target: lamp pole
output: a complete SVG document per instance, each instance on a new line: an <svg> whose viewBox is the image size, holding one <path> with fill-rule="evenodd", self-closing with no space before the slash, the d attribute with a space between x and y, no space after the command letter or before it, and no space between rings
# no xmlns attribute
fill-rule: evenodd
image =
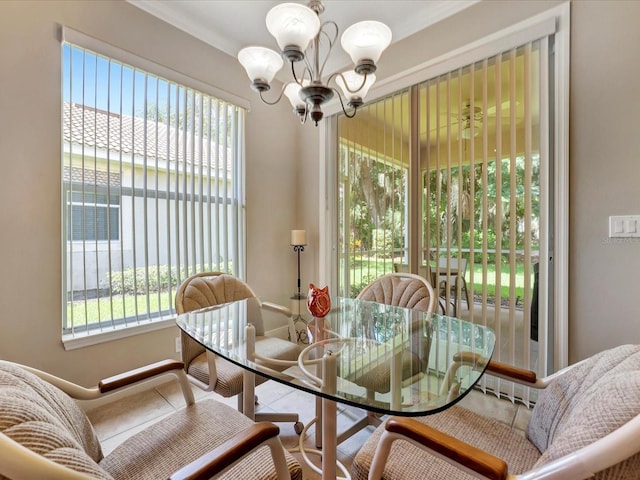
<svg viewBox="0 0 640 480"><path fill-rule="evenodd" d="M300 302L307 297L301 290L301 274L300 255L304 250L306 244L306 231L302 230L291 230L291 244L295 253L297 253L297 293L294 293L292 298L296 303L296 315L292 318L297 336L297 343L308 343L308 337L306 332L307 326L307 321L302 316L300 312ZM300 322L303 324L301 329L296 328L296 324Z"/></svg>
<svg viewBox="0 0 640 480"><path fill-rule="evenodd" d="M298 273L297 280L297 287L298 289L296 298L299 299L305 298L306 297L302 295L301 290L301 285L300 262L300 252L304 251L304 245L293 245L295 253L296 251L297 253L297 268L298 266L297 275Z"/></svg>

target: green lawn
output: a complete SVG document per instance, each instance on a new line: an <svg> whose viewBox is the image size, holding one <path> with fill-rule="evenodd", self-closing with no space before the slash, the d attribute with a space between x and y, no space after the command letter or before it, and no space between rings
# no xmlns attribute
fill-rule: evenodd
<svg viewBox="0 0 640 480"><path fill-rule="evenodd" d="M77 301L67 307L67 321L71 323L71 315L73 310L73 326L77 327L117 318L132 317L136 314L135 305L137 300L137 316L143 316L148 312L154 313L164 310L169 310L173 303L173 294L165 292L158 297L157 292L150 295L148 308L145 295L122 295L114 296L113 303L106 297L86 301L86 311L84 302ZM384 261L362 258L354 261L350 270L350 275L352 288L351 294L355 296L364 286L383 274L392 272L394 263L390 260ZM496 269L494 264L487 266L487 295L489 299L494 299L496 290ZM522 299L524 295L524 265L518 263L515 278L515 296ZM506 299L510 297L509 287L511 280L507 265L503 265L501 271L501 297ZM481 264L475 264L474 269L474 296L482 295L483 268ZM469 290L471 290L471 276L468 268L465 276ZM533 287L533 273L530 286Z"/></svg>
<svg viewBox="0 0 640 480"><path fill-rule="evenodd" d="M373 280L382 275L393 271L393 260L388 260L384 261L364 258L360 258L355 260L351 266L350 275L352 289L352 293L358 291ZM510 292L511 277L508 265L502 264L500 274L500 290L502 298L509 298ZM488 264L486 269L487 281L487 294L489 298L495 298L497 277L496 272L496 266L493 264ZM523 298L524 294L524 264L517 264L515 275L515 293L516 297ZM482 264L474 264L474 295L482 295L483 268ZM468 268L465 277L469 290L471 289L471 273ZM533 285L533 271L531 268L532 273L531 282L531 288Z"/></svg>
<svg viewBox="0 0 640 480"><path fill-rule="evenodd" d="M77 301L70 305L67 305L67 321L71 323L71 315L73 309L73 326L76 327L107 320L134 316L136 313L136 300L138 308L137 314L142 317L148 312L154 313L164 310L168 310L173 303L173 297L164 292L159 300L157 292L150 295L149 302L149 310L147 306L146 296L142 295L134 296L135 295L114 296L112 303L108 297L89 300L86 303L86 311L84 301Z"/></svg>

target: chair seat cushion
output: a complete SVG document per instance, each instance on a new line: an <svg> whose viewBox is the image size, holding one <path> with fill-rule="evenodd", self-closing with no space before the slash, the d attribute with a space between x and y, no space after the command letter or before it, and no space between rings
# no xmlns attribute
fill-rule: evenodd
<svg viewBox="0 0 640 480"><path fill-rule="evenodd" d="M523 434L498 421L485 417L459 406L454 406L446 410L432 415L416 418L416 420L482 449L505 460L509 466L510 473L523 472L532 467L540 456L536 447L527 440ZM432 455L427 454L422 450L406 441L394 441L382 479L391 480L400 480L432 478L439 478L451 480L470 480L476 478ZM379 438L384 429L384 424L379 426L362 447L353 462L352 475L353 480L366 480Z"/></svg>
<svg viewBox="0 0 640 480"><path fill-rule="evenodd" d="M231 397L237 395L242 392L243 388L242 379L243 381L243 369L229 361L219 356L214 355L215 360L217 381L213 387L213 391L225 397ZM207 357L208 353L204 352L199 355L189 364L187 373L204 383L209 385L209 370ZM265 379L256 376L256 384L261 383Z"/></svg>
<svg viewBox="0 0 640 480"><path fill-rule="evenodd" d="M224 442L243 429L251 425L252 421L234 409L212 399L205 399L176 413L169 416L130 438L118 447L101 462L100 466L108 472L117 480L126 479L139 480L168 478L171 474ZM221 477L226 480L245 479L254 479L258 480L277 479L269 449L262 448L246 457ZM302 480L302 472L298 463L290 454L285 453L292 479Z"/></svg>
<svg viewBox="0 0 640 480"><path fill-rule="evenodd" d="M243 376L243 369L237 365L215 354L217 380L213 390L217 393L225 397L229 397L237 395L242 392L243 388L242 382ZM296 361L300 352L300 348L297 344L275 337L261 336L256 338L256 352L264 356L281 360ZM194 359L188 366L187 373L204 383L209 385L209 372L207 356L207 352L203 352ZM262 383L268 379L256 374L256 385ZM287 367L272 367L276 370L281 370Z"/></svg>
<svg viewBox="0 0 640 480"><path fill-rule="evenodd" d="M354 383L371 391L381 393L388 393L391 389L391 362L387 360L378 362L373 359L366 359L371 361L372 366L366 365L366 367L358 371L356 375L346 377ZM403 352L401 356L402 368L401 366L402 380L419 378L421 371L420 360L418 356L408 352Z"/></svg>

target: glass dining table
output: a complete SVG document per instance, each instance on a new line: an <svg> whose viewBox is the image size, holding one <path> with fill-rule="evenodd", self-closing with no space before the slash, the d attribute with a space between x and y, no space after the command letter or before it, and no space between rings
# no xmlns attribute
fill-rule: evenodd
<svg viewBox="0 0 640 480"><path fill-rule="evenodd" d="M300 354L297 361L283 361L269 358L268 353L261 351L256 338L266 334L265 324L272 330L282 316L263 308L259 298L251 298L178 315L176 320L178 327L208 350L244 368L243 385L244 413L254 419L254 375L259 374L316 396L316 418L305 426L299 442L299 450L303 458L323 479L349 478L349 474L336 457L338 444L366 425L379 423L383 415L419 416L437 413L455 404L469 392L482 376L494 350L495 336L489 327L446 316L349 298L332 298L332 308L325 317L311 319L307 325L309 344L300 344ZM354 426L338 435L336 402L358 408L365 414ZM308 428L315 423L317 451L306 448L303 443ZM308 456L309 452L322 455L322 469L316 467ZM294 342L296 338L291 322L287 326ZM338 477L338 468L345 477Z"/></svg>

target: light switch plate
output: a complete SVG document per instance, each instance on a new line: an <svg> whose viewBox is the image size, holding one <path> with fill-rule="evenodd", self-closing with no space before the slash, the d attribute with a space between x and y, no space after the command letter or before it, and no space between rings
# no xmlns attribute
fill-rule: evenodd
<svg viewBox="0 0 640 480"><path fill-rule="evenodd" d="M609 216L609 238L617 237L615 238L626 237L640 237L640 215L626 215L622 216Z"/></svg>

